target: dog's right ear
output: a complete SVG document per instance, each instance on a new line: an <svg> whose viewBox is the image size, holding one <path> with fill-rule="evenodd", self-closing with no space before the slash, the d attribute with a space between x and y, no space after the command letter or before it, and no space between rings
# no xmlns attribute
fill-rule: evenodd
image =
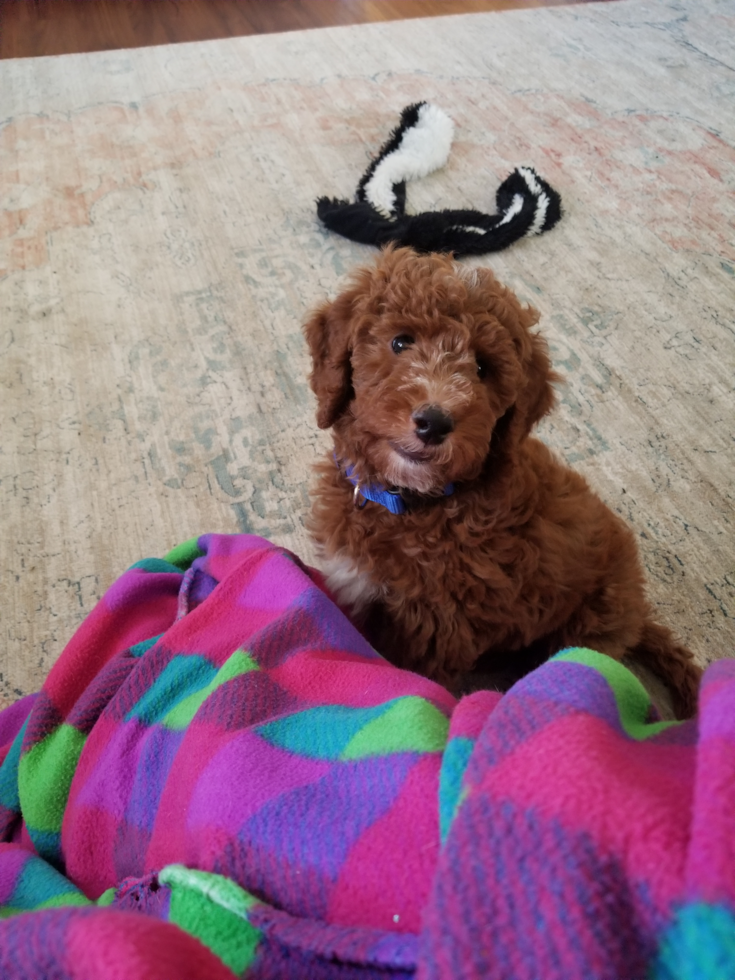
<svg viewBox="0 0 735 980"><path fill-rule="evenodd" d="M333 302L324 304L314 312L303 328L312 359L312 371L310 375L310 383L317 400L317 425L323 429L331 427L345 410L353 394L351 379L352 327L352 300L349 294L343 294Z"/></svg>

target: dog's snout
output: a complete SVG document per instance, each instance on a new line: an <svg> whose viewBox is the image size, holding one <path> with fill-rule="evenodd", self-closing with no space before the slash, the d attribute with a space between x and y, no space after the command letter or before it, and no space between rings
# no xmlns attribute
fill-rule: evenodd
<svg viewBox="0 0 735 980"><path fill-rule="evenodd" d="M454 421L450 415L437 406L429 406L416 411L412 416L417 436L426 444L440 444L454 428Z"/></svg>

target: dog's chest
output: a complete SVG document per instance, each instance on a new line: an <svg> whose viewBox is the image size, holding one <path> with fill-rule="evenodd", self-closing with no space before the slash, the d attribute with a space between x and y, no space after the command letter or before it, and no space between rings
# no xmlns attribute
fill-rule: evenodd
<svg viewBox="0 0 735 980"><path fill-rule="evenodd" d="M392 605L394 601L474 610L474 617L491 617L502 608L517 603L527 577L538 571L538 551L519 534L509 530L478 526L463 520L456 510L438 505L435 513L409 514L369 521L366 512L364 524L357 526L353 515L349 533L343 547L325 561L328 584L343 605L357 615L377 600Z"/></svg>

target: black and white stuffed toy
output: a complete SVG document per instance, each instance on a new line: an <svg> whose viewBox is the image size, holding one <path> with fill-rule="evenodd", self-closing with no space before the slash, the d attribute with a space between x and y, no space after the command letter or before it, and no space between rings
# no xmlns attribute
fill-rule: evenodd
<svg viewBox="0 0 735 980"><path fill-rule="evenodd" d="M496 193L497 214L491 215L472 209L442 210L411 215L406 213L406 182L427 175L447 163L455 124L438 106L423 102L404 108L399 124L359 182L354 203L323 197L317 200L317 214L327 228L356 242L379 246L391 243L410 247L422 252L452 252L456 257L479 255L504 249L522 237L540 234L552 228L562 216L560 195L530 167L517 167L502 183Z"/></svg>

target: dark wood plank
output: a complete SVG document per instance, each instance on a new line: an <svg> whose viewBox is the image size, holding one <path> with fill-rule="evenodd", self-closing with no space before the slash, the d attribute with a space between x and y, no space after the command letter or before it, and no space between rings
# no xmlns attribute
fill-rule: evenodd
<svg viewBox="0 0 735 980"><path fill-rule="evenodd" d="M588 2L590 0L0 0L0 58L17 58L153 45L409 18Z"/></svg>

